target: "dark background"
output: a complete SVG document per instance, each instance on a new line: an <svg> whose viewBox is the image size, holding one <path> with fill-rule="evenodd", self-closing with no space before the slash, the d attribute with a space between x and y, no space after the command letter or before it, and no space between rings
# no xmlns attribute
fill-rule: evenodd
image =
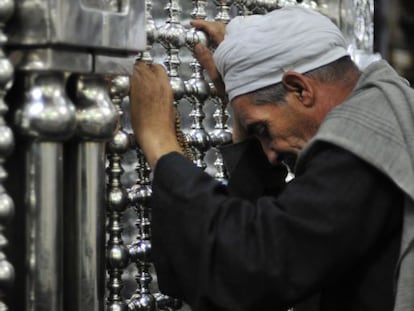
<svg viewBox="0 0 414 311"><path fill-rule="evenodd" d="M413 86L414 82L414 1L410 0L375 0L374 39L374 49L382 54L383 58L387 59L390 63L399 73L410 81Z"/></svg>

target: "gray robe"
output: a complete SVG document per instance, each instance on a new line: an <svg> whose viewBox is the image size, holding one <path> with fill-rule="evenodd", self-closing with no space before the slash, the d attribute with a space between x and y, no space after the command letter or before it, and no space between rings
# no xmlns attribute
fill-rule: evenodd
<svg viewBox="0 0 414 311"><path fill-rule="evenodd" d="M380 61L369 66L363 73L350 97L343 103L330 112L316 135L302 152L298 160L297 169L299 173L302 169L301 163L306 163L308 152L316 142L323 141L331 143L350 151L371 164L390 178L406 194L400 259L396 274L396 296L395 311L414 311L414 249L413 245L414 237L414 92L409 86L407 82L398 76L396 72L384 61Z"/></svg>

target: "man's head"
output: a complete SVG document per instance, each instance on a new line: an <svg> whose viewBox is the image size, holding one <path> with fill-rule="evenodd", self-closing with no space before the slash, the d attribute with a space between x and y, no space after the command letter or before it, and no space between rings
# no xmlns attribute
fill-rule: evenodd
<svg viewBox="0 0 414 311"><path fill-rule="evenodd" d="M243 132L242 136L255 136L259 139L270 162L276 162L280 153L291 153L298 154L303 147L316 133L320 125L330 110L345 100L354 87L359 77L359 70L351 59L347 56L304 74L293 72L286 72L283 76L281 82L233 98L232 105L237 126L236 131Z"/></svg>
<svg viewBox="0 0 414 311"><path fill-rule="evenodd" d="M339 29L327 18L313 11L298 7L287 7L265 15L235 18L227 27L225 39L219 46L214 56L217 67L222 76L235 113L236 131L243 131L248 135L258 136L270 161L274 163L279 153L283 152L298 153L304 145L316 132L324 118L331 108L345 100L358 79L359 71L348 56L346 43Z"/></svg>

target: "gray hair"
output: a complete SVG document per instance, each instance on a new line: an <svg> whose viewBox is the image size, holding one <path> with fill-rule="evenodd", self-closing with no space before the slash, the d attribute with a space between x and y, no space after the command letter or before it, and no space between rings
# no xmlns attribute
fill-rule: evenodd
<svg viewBox="0 0 414 311"><path fill-rule="evenodd" d="M335 61L323 66L305 73L304 75L310 78L315 79L323 83L348 83L349 72L355 73L359 72L359 69L349 56L345 56ZM286 103L286 98L287 91L284 86L280 81L279 83L264 87L255 91L248 93L254 96L255 104L259 105L275 103L280 104Z"/></svg>

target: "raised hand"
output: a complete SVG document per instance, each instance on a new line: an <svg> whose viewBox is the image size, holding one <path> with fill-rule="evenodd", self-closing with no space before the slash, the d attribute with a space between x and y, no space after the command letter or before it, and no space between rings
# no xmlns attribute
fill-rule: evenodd
<svg viewBox="0 0 414 311"><path fill-rule="evenodd" d="M215 65L212 53L210 49L202 44L198 43L194 48L194 55L201 65L207 72L216 89L217 94L222 100L226 100L225 87L222 78ZM197 29L204 31L207 35L209 39L209 46L217 47L224 39L225 31L225 24L220 22L216 22L201 20L191 20L191 25Z"/></svg>
<svg viewBox="0 0 414 311"><path fill-rule="evenodd" d="M181 149L178 144L175 133L175 113L173 105L173 94L168 77L163 67L157 64L148 64L142 61L138 61L134 66L134 70L131 79L130 101L131 117L132 127L137 141L151 167L154 168L157 161L164 154L174 151L182 153Z"/></svg>

